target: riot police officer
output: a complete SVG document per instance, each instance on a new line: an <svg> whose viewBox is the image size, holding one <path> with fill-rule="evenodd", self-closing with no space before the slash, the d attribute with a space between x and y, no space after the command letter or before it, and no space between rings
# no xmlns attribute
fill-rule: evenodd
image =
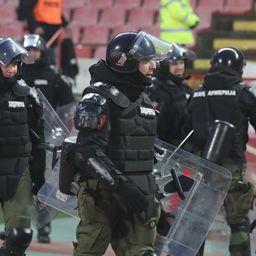
<svg viewBox="0 0 256 256"><path fill-rule="evenodd" d="M54 67L50 65L49 60L48 52L46 48L45 42L39 35L33 34L29 34L24 36L23 41L23 45L31 54L35 60L35 63L31 65L23 65L21 69L22 78L31 86L40 89L55 110L57 106L62 106L75 101L72 92L72 79L57 72L57 71Z"/></svg>
<svg viewBox="0 0 256 256"><path fill-rule="evenodd" d="M151 85L151 78L156 67L155 58L166 58L167 52L172 46L143 31L138 33L126 32L117 35L109 42L106 52L106 60L101 60L89 68L92 84L84 90L82 99L79 103L75 116L75 127L79 130L74 158L75 164L79 171L75 178L79 185L78 196L78 209L81 220L77 228L77 240L74 255L103 255L110 243L116 255L145 256L155 255L153 251L153 244L156 233L156 223L159 217L159 203L155 198L155 184L152 172L153 168L153 148L157 125L156 114L151 102L144 92L145 86Z"/></svg>
<svg viewBox="0 0 256 256"><path fill-rule="evenodd" d="M46 47L45 42L39 35L33 34L29 34L24 36L23 41L23 46L28 50L35 60L35 64L26 65L26 64L22 66L21 71L22 78L24 79L29 86L40 89L51 105L55 109L58 107L64 106L66 105L72 109L69 103L73 103L75 101L72 92L72 79L58 73L54 67L50 65L49 61L48 54ZM51 226L50 223L38 229L38 241L44 243L50 243L50 238ZM41 160L38 164L42 164L45 159L44 153L45 152L41 151L37 154L41 154ZM71 110L67 109L67 114Z"/></svg>
<svg viewBox="0 0 256 256"><path fill-rule="evenodd" d="M182 128L187 116L187 101L192 93L192 89L183 81L188 77L185 73L185 68L187 60L192 60L195 54L187 49L176 44L173 44L173 49L171 55L166 59L160 62L159 66L156 71L153 78L153 85L149 89L149 94L151 99L154 103L156 108L159 112L158 119L158 127L157 131L159 139L176 146L180 143L183 137Z"/></svg>
<svg viewBox="0 0 256 256"><path fill-rule="evenodd" d="M231 234L229 246L230 255L235 256L250 256L250 226L248 217L248 213L251 207L254 194L254 186L250 183L244 180L246 144L248 140L248 120L256 131L256 98L249 86L245 85L242 81L242 76L245 60L242 52L234 48L227 47L219 50L215 53L211 61L211 66L205 77L202 87L195 90L189 106L189 111L191 114L191 125L194 130L193 139L194 152L200 152L204 148L207 137L215 120L219 120L227 122L234 126L235 130L231 142L231 147L226 158L222 159L223 166L230 170L232 174L232 182L224 204L226 212L226 220L231 229Z"/></svg>
<svg viewBox="0 0 256 256"><path fill-rule="evenodd" d="M32 148L36 148L39 143L43 141L42 109L42 105L35 90L29 87L23 80L19 79L19 70L23 62L28 64L32 63L33 59L27 51L21 45L10 38L0 38L0 95L1 101L0 116L0 142L1 146L0 155L0 199L4 217L5 227L4 241L3 245L0 249L0 255L7 256L23 256L32 239L32 231L30 226L32 199L32 183L35 193L43 183L42 174L45 167L32 164L37 161L33 154Z"/></svg>

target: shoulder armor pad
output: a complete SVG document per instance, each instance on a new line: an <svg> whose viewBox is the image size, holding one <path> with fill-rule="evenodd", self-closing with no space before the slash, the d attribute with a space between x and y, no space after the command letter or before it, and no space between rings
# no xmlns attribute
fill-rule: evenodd
<svg viewBox="0 0 256 256"><path fill-rule="evenodd" d="M105 104L106 102L106 98L99 94L95 93L87 93L87 95L86 93L80 101L81 102L94 102L95 105L101 106Z"/></svg>
<svg viewBox="0 0 256 256"><path fill-rule="evenodd" d="M109 98L117 105L123 108L127 108L129 106L130 102L130 101L123 93L119 91L116 87L109 84L100 82L96 82L87 88L85 92L88 92L93 91L97 93L102 94L107 98Z"/></svg>
<svg viewBox="0 0 256 256"><path fill-rule="evenodd" d="M31 88L30 86L29 90L30 88L28 96L33 99L34 102L36 102L36 104L41 105L41 101L38 94L36 89L35 88Z"/></svg>
<svg viewBox="0 0 256 256"><path fill-rule="evenodd" d="M19 79L21 80L17 80L17 82L15 86L13 87L13 91L15 95L20 96L27 96L29 93L30 88L23 79Z"/></svg>
<svg viewBox="0 0 256 256"><path fill-rule="evenodd" d="M104 125L106 121L106 116L102 114L103 109L106 102L107 101L105 97L97 93L91 93L91 92L85 94L79 103L76 110L74 118L74 124L76 129L81 130L86 130L88 131L97 129L101 129Z"/></svg>

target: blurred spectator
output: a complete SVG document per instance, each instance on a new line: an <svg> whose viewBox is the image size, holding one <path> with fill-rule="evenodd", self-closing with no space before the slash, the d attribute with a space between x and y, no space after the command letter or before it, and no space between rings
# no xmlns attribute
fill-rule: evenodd
<svg viewBox="0 0 256 256"><path fill-rule="evenodd" d="M63 0L20 0L20 6L18 10L19 18L26 20L29 33L37 34L43 37L45 41L49 41L52 37L61 27L65 27L67 25L67 21L62 14L62 4ZM50 46L50 60L51 64L55 65L57 56L57 45L56 41Z"/></svg>
<svg viewBox="0 0 256 256"><path fill-rule="evenodd" d="M191 45L195 43L194 37L192 31L192 29L198 26L199 22L199 18L194 12L190 4L189 0L179 0L173 1L165 0L161 0L160 13L160 37L161 39L171 43L176 43L186 45L191 44Z"/></svg>

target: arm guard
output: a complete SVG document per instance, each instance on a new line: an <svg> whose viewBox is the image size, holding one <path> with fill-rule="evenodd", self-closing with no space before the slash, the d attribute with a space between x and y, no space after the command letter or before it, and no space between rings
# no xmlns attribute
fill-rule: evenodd
<svg viewBox="0 0 256 256"><path fill-rule="evenodd" d="M77 108L74 119L74 124L76 129L86 131L98 130L102 128L106 122L106 118L103 114L103 110L104 106L106 103L106 98L98 94L94 93L89 93L84 95Z"/></svg>

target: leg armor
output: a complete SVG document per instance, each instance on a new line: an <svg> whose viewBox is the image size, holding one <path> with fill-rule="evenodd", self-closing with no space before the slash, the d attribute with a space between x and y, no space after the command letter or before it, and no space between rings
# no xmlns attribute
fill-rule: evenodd
<svg viewBox="0 0 256 256"><path fill-rule="evenodd" d="M1 248L0 255L9 256L24 256L26 250L30 244L32 240L33 231L31 229L21 228L12 228L6 232L5 248Z"/></svg>

